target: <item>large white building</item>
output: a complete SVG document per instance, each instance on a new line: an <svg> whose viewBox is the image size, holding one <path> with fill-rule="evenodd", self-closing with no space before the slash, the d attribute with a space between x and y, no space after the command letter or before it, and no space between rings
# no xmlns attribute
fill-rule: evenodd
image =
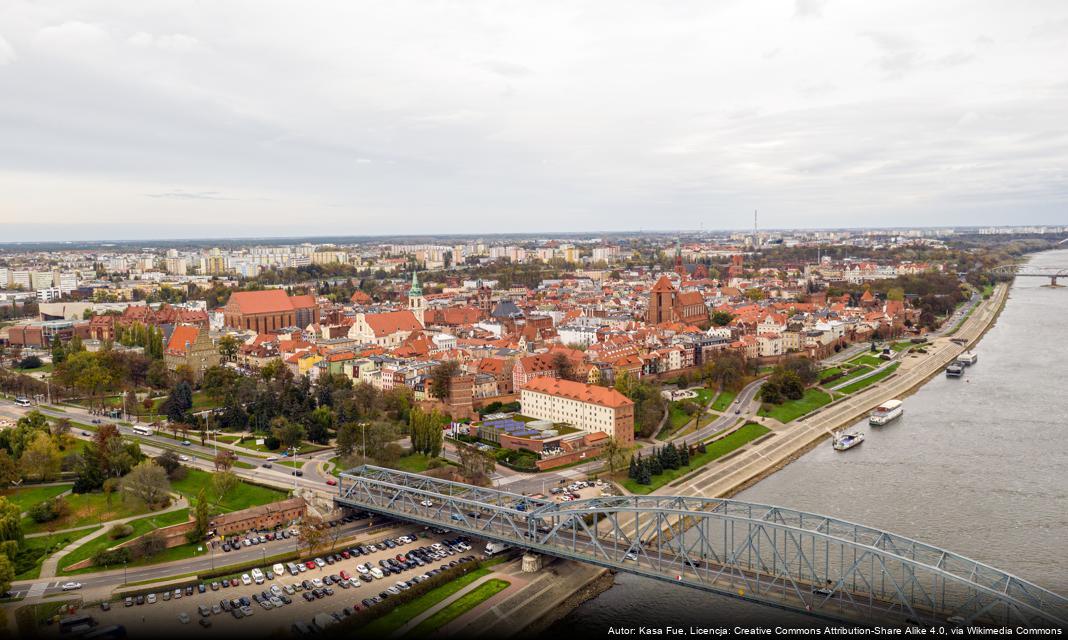
<svg viewBox="0 0 1068 640"><path fill-rule="evenodd" d="M621 445L633 444L634 437L634 405L632 401L616 390L603 387L549 377L537 377L527 382L520 395L521 411L524 416L566 424L586 432L602 432L612 437Z"/></svg>

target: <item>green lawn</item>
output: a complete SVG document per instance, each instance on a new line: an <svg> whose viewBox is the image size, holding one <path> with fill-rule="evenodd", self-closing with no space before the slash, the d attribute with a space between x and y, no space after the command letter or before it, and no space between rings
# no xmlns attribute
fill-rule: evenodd
<svg viewBox="0 0 1068 640"><path fill-rule="evenodd" d="M900 341L894 343L890 345L891 351L898 352L914 345L909 341Z"/></svg>
<svg viewBox="0 0 1068 640"><path fill-rule="evenodd" d="M91 567L71 572L64 572L64 568L91 557L99 550L109 548L157 529L187 521L190 517L188 508L138 519L128 523L133 529L131 535L121 539L113 540L109 537L106 530L71 552L61 558L57 566L61 574L67 575L97 571L102 569Z"/></svg>
<svg viewBox="0 0 1068 640"><path fill-rule="evenodd" d="M481 577L490 574L490 568L479 568L434 589L406 603L401 604L382 616L372 621L363 627L361 635L372 637L385 637L401 627L413 618L454 594Z"/></svg>
<svg viewBox="0 0 1068 640"><path fill-rule="evenodd" d="M9 489L3 490L0 494L7 498L9 502L19 507L20 511L25 511L31 506L52 498L70 489L74 485L70 484L61 484L63 485L45 486L26 486L16 489Z"/></svg>
<svg viewBox="0 0 1068 640"><path fill-rule="evenodd" d="M896 369L900 366L900 363L894 363L882 371L867 378L856 381L838 390L843 393L850 394L856 392L880 381L893 374Z"/></svg>
<svg viewBox="0 0 1068 640"><path fill-rule="evenodd" d="M15 577L20 580L33 579L39 577L41 565L46 558L62 549L72 542L90 534L95 530L99 530L102 526L99 525L75 532L30 538L26 538L15 561L21 564L32 562L32 565L28 566Z"/></svg>
<svg viewBox="0 0 1068 640"><path fill-rule="evenodd" d="M714 393L711 389L706 388L702 387L703 388L696 389L697 397L695 400L700 406L704 407L712 400Z"/></svg>
<svg viewBox="0 0 1068 640"><path fill-rule="evenodd" d="M832 367L819 372L819 378L820 382L826 381L826 380L835 376L841 373L842 371L841 367Z"/></svg>
<svg viewBox="0 0 1068 640"><path fill-rule="evenodd" d="M831 398L827 393L814 388L806 389L804 396L798 400L787 401L779 405L764 404L759 411L759 415L774 418L783 423L787 423L800 417L830 402Z"/></svg>
<svg viewBox="0 0 1068 640"><path fill-rule="evenodd" d="M287 493L267 487L256 485L243 481L239 481L236 487L228 494L220 499L216 494L213 485L212 478L215 474L201 470L189 468L186 477L181 480L172 483L172 489L194 503L202 487L206 487L208 497L213 503L213 512L218 513L234 511L257 505L266 504L287 498Z"/></svg>
<svg viewBox="0 0 1068 640"><path fill-rule="evenodd" d="M841 377L835 380L831 384L832 387L843 383L872 371L873 367L866 365L859 365L850 370L850 371Z"/></svg>
<svg viewBox="0 0 1068 640"><path fill-rule="evenodd" d="M257 444L255 439L249 439L244 442L237 442L231 443L237 447L247 449L253 451L277 455L281 453L282 449L276 450L271 450L264 444ZM298 454L303 454L314 453L329 448L328 447L307 442L303 442L297 450Z"/></svg>
<svg viewBox="0 0 1068 640"><path fill-rule="evenodd" d="M653 477L650 485L643 485L630 478L623 479L622 484L627 490L635 494L647 494L678 478L682 477L699 468L727 454L768 433L769 429L757 423L748 423L737 430L725 436L706 445L706 451L702 453L697 453L691 457L689 465L675 470L667 470L663 473Z"/></svg>
<svg viewBox="0 0 1068 640"><path fill-rule="evenodd" d="M429 463L433 458L421 453L414 453L397 459L395 468L399 470L414 473L420 473L426 471L429 467ZM438 458L444 463L444 459Z"/></svg>
<svg viewBox="0 0 1068 640"><path fill-rule="evenodd" d="M693 416L684 412L678 402L672 402L669 406L669 413L667 429L672 432L679 429L693 418Z"/></svg>
<svg viewBox="0 0 1068 640"><path fill-rule="evenodd" d="M879 358L877 355L865 354L848 361L853 364L876 366L881 365L884 361Z"/></svg>
<svg viewBox="0 0 1068 640"><path fill-rule="evenodd" d="M507 581L495 578L486 581L427 618L413 629L408 635L415 637L424 637L439 629L509 587L511 583Z"/></svg>
<svg viewBox="0 0 1068 640"><path fill-rule="evenodd" d="M724 390L720 392L713 403L712 402L711 410L719 412L725 411L735 399L737 394L736 392Z"/></svg>
<svg viewBox="0 0 1068 640"><path fill-rule="evenodd" d="M137 499L128 497L124 500L120 491L112 494L110 507L105 493L71 494L65 498L70 511L67 516L45 523L38 523L27 517L22 519L21 525L24 533L37 533L52 530L59 530L87 526L106 521L138 515L149 512L148 508Z"/></svg>

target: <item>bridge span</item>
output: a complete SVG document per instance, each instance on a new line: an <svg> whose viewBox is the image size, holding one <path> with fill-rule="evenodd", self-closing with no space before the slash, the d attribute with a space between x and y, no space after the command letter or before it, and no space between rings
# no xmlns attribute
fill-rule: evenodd
<svg viewBox="0 0 1068 640"><path fill-rule="evenodd" d="M1058 278L1068 278L1068 267L1032 267L1025 265L1005 265L1007 266L997 267L992 271L1004 273L1011 273L1016 276L1023 277L1029 277L1050 278L1050 287L1062 287L1058 283Z"/></svg>
<svg viewBox="0 0 1068 640"><path fill-rule="evenodd" d="M718 498L651 496L600 497L563 503L371 466L362 466L340 474L336 504L422 524L443 527L557 557L584 562L827 619L867 625L916 623L925 625L968 624L1035 627L1068 626L1068 599L985 564L908 538L834 518L777 507Z"/></svg>

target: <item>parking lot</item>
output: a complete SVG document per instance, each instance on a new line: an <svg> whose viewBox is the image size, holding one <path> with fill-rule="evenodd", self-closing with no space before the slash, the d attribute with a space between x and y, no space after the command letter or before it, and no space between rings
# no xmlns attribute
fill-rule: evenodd
<svg viewBox="0 0 1068 640"><path fill-rule="evenodd" d="M480 557L485 543L476 539L457 543L458 534L431 531L415 525L399 524L394 528L371 535L299 565L297 575L291 575L289 563L262 567L231 577L227 586L218 578L180 589L170 588L124 602L111 602L108 612L94 605L79 612L93 616L98 628L116 624L125 626L127 633L134 637L146 637L153 633L207 636L264 633L280 630L290 634L294 623L299 620L310 627L318 614L321 623L328 623L332 613L342 618L364 608L379 606L371 601L385 592L386 598L408 588L398 582L423 580L422 576L434 573L464 558ZM232 603L238 605L239 613L234 613Z"/></svg>
<svg viewBox="0 0 1068 640"><path fill-rule="evenodd" d="M564 486L556 487L552 488L548 497L558 502L562 502L611 495L617 495L613 490L611 485L601 480L594 481L576 481Z"/></svg>

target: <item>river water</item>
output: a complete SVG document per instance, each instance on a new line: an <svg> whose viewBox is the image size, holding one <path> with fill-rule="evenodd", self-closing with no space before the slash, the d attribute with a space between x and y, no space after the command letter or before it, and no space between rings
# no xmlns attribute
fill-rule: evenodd
<svg viewBox="0 0 1068 640"><path fill-rule="evenodd" d="M737 499L825 514L890 531L968 556L1065 595L1068 591L1068 290L1041 286L1049 281L1038 278L1018 278L998 322L974 348L979 360L961 379L933 378L905 400L905 415L887 426L870 428L864 420L856 425L868 435L864 445L838 454L826 443L738 495ZM617 574L613 588L577 608L552 627L557 632L604 635L610 625L630 627L688 624L754 625L770 621L804 624L807 617L631 575ZM1068 265L1068 249L1035 254L1030 264L1037 267Z"/></svg>

